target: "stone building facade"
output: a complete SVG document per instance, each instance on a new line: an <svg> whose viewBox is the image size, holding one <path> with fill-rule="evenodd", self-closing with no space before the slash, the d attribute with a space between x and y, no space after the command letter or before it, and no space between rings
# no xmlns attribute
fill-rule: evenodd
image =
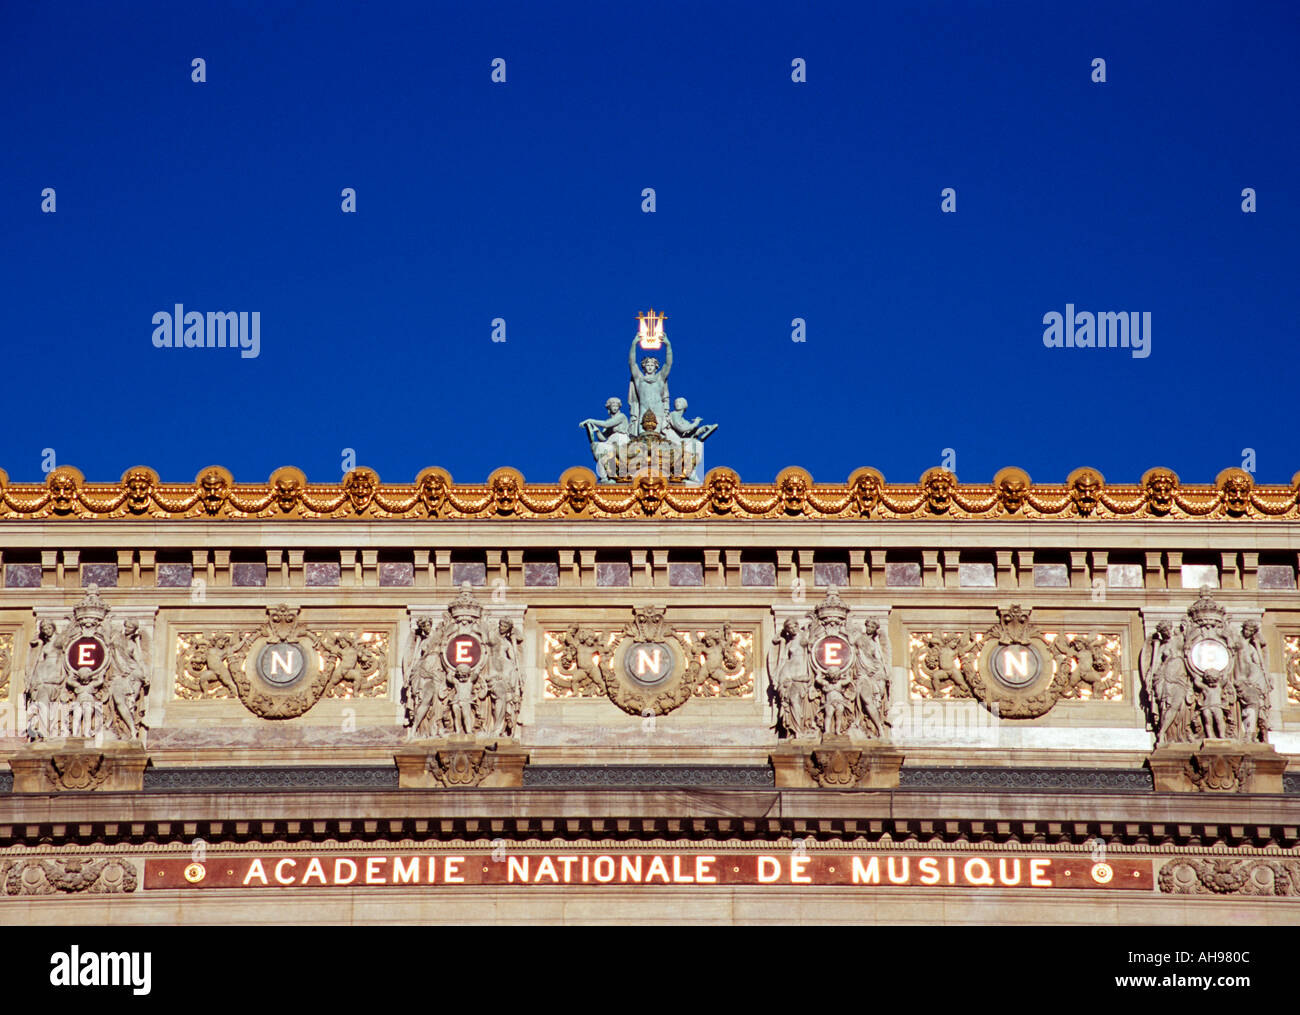
<svg viewBox="0 0 1300 1015"><path fill-rule="evenodd" d="M649 470L611 483L580 467L539 485L501 468L480 484L459 484L437 468L397 485L357 468L337 483L312 483L291 467L249 484L214 466L189 483L164 483L146 467L98 484L63 466L38 485L0 482L0 743L10 774L0 781L0 918L4 923L522 921L1226 922L1295 923L1300 913L1300 718L1300 485L1258 486L1240 469L1186 487L1167 469L1115 486L1089 468L1045 485L1012 468L979 485L937 469L898 485L867 468L826 484L795 468L756 485L715 467L695 486Z"/></svg>

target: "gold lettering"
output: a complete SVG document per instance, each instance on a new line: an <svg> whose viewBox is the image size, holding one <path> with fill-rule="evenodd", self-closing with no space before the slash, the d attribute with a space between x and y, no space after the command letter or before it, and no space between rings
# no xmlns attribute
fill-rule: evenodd
<svg viewBox="0 0 1300 1015"><path fill-rule="evenodd" d="M862 858L855 855L852 859L852 879L854 884L863 883L880 884L880 865L878 856L873 856L868 863L864 864Z"/></svg>
<svg viewBox="0 0 1300 1015"><path fill-rule="evenodd" d="M357 868L355 862L347 858L336 858L334 866L334 871L333 884L349 884L355 879L357 872ZM345 881L342 876L342 865L348 865L349 873Z"/></svg>
<svg viewBox="0 0 1300 1015"><path fill-rule="evenodd" d="M507 859L507 880L511 883L516 882L516 877L521 881L527 883L529 879L530 858L510 856Z"/></svg>
<svg viewBox="0 0 1300 1015"><path fill-rule="evenodd" d="M999 858L999 877L1003 885L1015 885L1019 884L1021 875L1019 858L1013 858L1011 862L1014 864L1012 875L1007 875L1007 858Z"/></svg>
<svg viewBox="0 0 1300 1015"><path fill-rule="evenodd" d="M676 883L693 883L695 879L692 875L683 874L681 867L682 857L678 854L673 856L673 881Z"/></svg>
<svg viewBox="0 0 1300 1015"><path fill-rule="evenodd" d="M790 881L793 883L812 883L812 877L808 875L804 874L804 870L811 861L811 857L795 855L791 857L790 866Z"/></svg>
<svg viewBox="0 0 1300 1015"><path fill-rule="evenodd" d="M920 883L927 885L937 884L941 877L937 859L933 857L926 857L919 860L918 867L921 872Z"/></svg>
<svg viewBox="0 0 1300 1015"><path fill-rule="evenodd" d="M643 859L640 855L631 857L625 855L621 859L621 866L620 881L625 882L629 881L638 882L642 881L642 863Z"/></svg>
<svg viewBox="0 0 1300 1015"><path fill-rule="evenodd" d="M465 879L460 873L459 866L464 860L465 856L449 856L444 858L444 883L464 883Z"/></svg>
<svg viewBox="0 0 1300 1015"><path fill-rule="evenodd" d="M593 863L595 881L606 883L612 881L615 875L615 863L614 858L607 856L598 856ZM602 874L602 864L607 865L603 868L605 872Z"/></svg>
<svg viewBox="0 0 1300 1015"><path fill-rule="evenodd" d="M559 876L552 860L548 857L543 856L539 864L537 870L537 874L534 879L534 883L540 882L544 874L549 875L551 882L559 883Z"/></svg>
<svg viewBox="0 0 1300 1015"><path fill-rule="evenodd" d="M301 884L305 885L309 879L315 876L323 886L327 881L322 863L319 857L312 857L309 862L305 873L302 879Z"/></svg>
<svg viewBox="0 0 1300 1015"><path fill-rule="evenodd" d="M296 868L297 863L296 859L290 858L282 858L276 865L274 875L277 882L283 885L289 885L294 883L295 877L291 876L286 880L283 875L283 869L287 864Z"/></svg>
<svg viewBox="0 0 1300 1015"><path fill-rule="evenodd" d="M664 883L669 883L669 876L667 867L662 857L658 856L654 856L646 875L646 883L649 883L652 878L658 873Z"/></svg>
<svg viewBox="0 0 1300 1015"><path fill-rule="evenodd" d="M695 866L695 881L702 883L717 883L717 877L709 872L708 865L715 861L715 856L697 856Z"/></svg>
<svg viewBox="0 0 1300 1015"><path fill-rule="evenodd" d="M887 860L887 871L888 877L891 883L900 884L906 883L909 877L910 861L910 857L905 857L897 858L890 856ZM901 874L896 875L894 869L895 859L901 860L902 866Z"/></svg>
<svg viewBox="0 0 1300 1015"><path fill-rule="evenodd" d="M378 868L383 862L383 858L375 856L367 858L365 880L367 884L382 884L386 883Z"/></svg>
<svg viewBox="0 0 1300 1015"><path fill-rule="evenodd" d="M757 879L761 883L772 883L779 879L781 871L781 864L779 858L767 855L760 855L758 861Z"/></svg>
<svg viewBox="0 0 1300 1015"><path fill-rule="evenodd" d="M269 883L264 870L262 860L255 858L250 865L243 882L244 885L248 885L254 876L258 876L264 885Z"/></svg>
<svg viewBox="0 0 1300 1015"><path fill-rule="evenodd" d="M1037 858L1029 860L1030 878L1030 885L1037 887L1051 887L1052 883L1051 879L1045 876L1046 870L1051 861L1050 859L1042 859Z"/></svg>
<svg viewBox="0 0 1300 1015"><path fill-rule="evenodd" d="M418 877L418 857L410 858L409 866L403 868L402 857L393 857L393 873L392 877L393 883L414 883Z"/></svg>

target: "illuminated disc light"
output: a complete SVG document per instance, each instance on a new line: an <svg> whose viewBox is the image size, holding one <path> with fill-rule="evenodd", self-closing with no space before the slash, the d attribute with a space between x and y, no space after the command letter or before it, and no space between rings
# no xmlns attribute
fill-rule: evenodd
<svg viewBox="0 0 1300 1015"><path fill-rule="evenodd" d="M291 642L266 644L259 653L256 662L257 673L263 680L275 687L287 687L297 682L303 675L306 669L306 657L301 647Z"/></svg>
<svg viewBox="0 0 1300 1015"><path fill-rule="evenodd" d="M1028 686L1037 680L1041 669L1041 664L1037 653L1028 645L1002 645L995 650L990 660L992 671L999 681L1008 686L1018 688Z"/></svg>
<svg viewBox="0 0 1300 1015"><path fill-rule="evenodd" d="M1101 884L1107 884L1114 878L1114 870L1108 863L1095 863L1091 869L1091 875L1096 883Z"/></svg>
<svg viewBox="0 0 1300 1015"><path fill-rule="evenodd" d="M1212 672L1226 669L1230 662L1230 656L1226 646L1214 639L1207 638L1196 642L1191 648L1190 657L1195 666L1204 672Z"/></svg>
<svg viewBox="0 0 1300 1015"><path fill-rule="evenodd" d="M203 880L206 875L206 870L203 864L197 863L190 863L184 870L184 876L189 883L197 883Z"/></svg>
<svg viewBox="0 0 1300 1015"><path fill-rule="evenodd" d="M634 642L628 648L623 657L624 670L630 678L640 685L651 687L660 684L669 678L676 667L676 657L671 647L663 643L638 643Z"/></svg>

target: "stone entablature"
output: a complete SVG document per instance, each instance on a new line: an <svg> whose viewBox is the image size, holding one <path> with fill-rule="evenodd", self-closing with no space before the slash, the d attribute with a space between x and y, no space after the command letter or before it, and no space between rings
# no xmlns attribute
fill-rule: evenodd
<svg viewBox="0 0 1300 1015"><path fill-rule="evenodd" d="M128 523L69 523L56 528L0 521L0 603L35 593L87 587L153 589L158 597L189 597L196 603L211 595L260 595L264 589L300 589L310 596L360 589L399 593L405 588L457 589L467 580L475 587L521 590L544 597L548 589L755 589L793 586L888 590L892 596L942 588L968 596L997 591L1032 591L1037 595L1131 596L1167 590L1214 588L1296 601L1300 550L1288 528L1187 521L1178 527L1149 521L1103 523L1083 529L1032 521L970 522L940 536L931 522L844 522L813 530L799 520L773 519L740 528L727 521L603 521L588 519L563 523L563 530L519 520L442 522L435 529L416 522L214 522L197 528L183 521L146 530Z"/></svg>

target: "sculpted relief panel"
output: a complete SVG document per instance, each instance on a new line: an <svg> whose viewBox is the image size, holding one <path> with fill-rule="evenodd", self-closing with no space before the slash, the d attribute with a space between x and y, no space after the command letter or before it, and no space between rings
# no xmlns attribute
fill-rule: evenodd
<svg viewBox="0 0 1300 1015"><path fill-rule="evenodd" d="M912 699L975 699L1003 718L1031 718L1046 714L1059 700L1122 701L1124 697L1122 673L1122 642L1119 632L1042 631L1030 621L1031 612L1016 605L998 611L999 620L986 631L913 631L908 634L909 694Z"/></svg>
<svg viewBox="0 0 1300 1015"><path fill-rule="evenodd" d="M1300 705L1300 636L1292 635L1283 637L1283 645L1284 667L1286 683L1286 701L1288 705Z"/></svg>
<svg viewBox="0 0 1300 1015"><path fill-rule="evenodd" d="M180 631L177 635L174 694L180 700L237 699L256 715L270 719L291 718L305 713L322 698L384 698L388 695L389 634L382 630L309 625L299 610L283 604L269 607L264 623L244 627Z"/></svg>
<svg viewBox="0 0 1300 1015"><path fill-rule="evenodd" d="M549 699L606 697L630 714L663 714L694 698L752 698L755 690L754 657L758 625L723 623L718 629L667 620L665 607L646 607L633 610L633 619L619 628L573 624L563 630L544 630L542 639L545 673L543 696Z"/></svg>
<svg viewBox="0 0 1300 1015"><path fill-rule="evenodd" d="M785 619L767 655L768 692L776 708L778 737L790 739L841 737L856 735L872 739L887 739L890 722L888 714L891 681L889 633L876 618L850 621L850 608L831 589L824 602L801 619Z"/></svg>
<svg viewBox="0 0 1300 1015"><path fill-rule="evenodd" d="M522 632L513 620L502 617L492 624L466 584L441 617L413 616L411 633L402 658L403 685L402 694L410 740L454 736L518 737L518 725L524 686Z"/></svg>
<svg viewBox="0 0 1300 1015"><path fill-rule="evenodd" d="M88 586L81 601L64 617L40 617L28 649L24 704L28 733L34 741L64 736L93 737L126 742L143 740L150 675L150 625L133 616L111 616L112 611L93 585Z"/></svg>

